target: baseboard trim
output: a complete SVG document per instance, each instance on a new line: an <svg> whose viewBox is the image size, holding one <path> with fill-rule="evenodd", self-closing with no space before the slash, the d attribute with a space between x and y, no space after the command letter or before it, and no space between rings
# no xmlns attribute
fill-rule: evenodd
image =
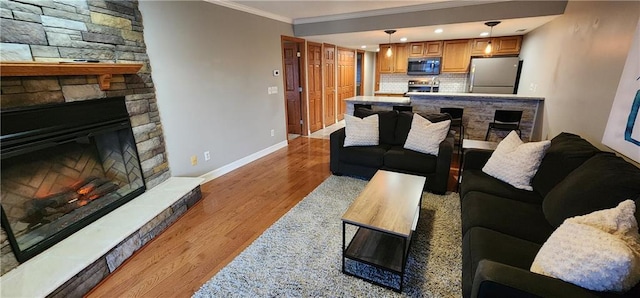
<svg viewBox="0 0 640 298"><path fill-rule="evenodd" d="M204 179L203 184L210 181L241 167L278 150L284 148L288 146L288 142L286 140L281 142L264 149L245 157L231 163L209 172L204 174L199 177Z"/></svg>

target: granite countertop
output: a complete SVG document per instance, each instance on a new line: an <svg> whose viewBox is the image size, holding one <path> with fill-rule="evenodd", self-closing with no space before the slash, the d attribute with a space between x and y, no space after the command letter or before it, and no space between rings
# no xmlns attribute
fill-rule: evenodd
<svg viewBox="0 0 640 298"><path fill-rule="evenodd" d="M356 96L345 99L345 101L349 102L358 103L381 103L404 104L410 104L410 97L404 97L400 96L396 97L386 96Z"/></svg>
<svg viewBox="0 0 640 298"><path fill-rule="evenodd" d="M472 93L452 93L436 92L432 93L428 92L410 92L406 93L412 98L419 99L427 99L430 97L437 97L441 98L478 100L523 100L544 101L544 97L538 97L526 96L514 94L494 94Z"/></svg>
<svg viewBox="0 0 640 298"><path fill-rule="evenodd" d="M404 95L405 92L395 91L375 91L374 94L392 94L400 96Z"/></svg>

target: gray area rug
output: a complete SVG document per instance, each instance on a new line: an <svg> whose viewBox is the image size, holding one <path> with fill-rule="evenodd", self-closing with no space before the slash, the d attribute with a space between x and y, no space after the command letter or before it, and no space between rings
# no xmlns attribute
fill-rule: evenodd
<svg viewBox="0 0 640 298"><path fill-rule="evenodd" d="M374 285L361 279L343 274L341 270L342 228L341 217L353 200L364 188L367 181L346 177L331 176L267 230L229 264L195 293L193 297L403 297L461 297L461 230L459 197L456 192L441 196L428 193L423 194L421 217L410 250L402 293L397 293L386 288ZM370 276L395 287L400 279L387 276L374 268L353 262L347 262L348 271ZM349 229L351 236L356 229Z"/></svg>

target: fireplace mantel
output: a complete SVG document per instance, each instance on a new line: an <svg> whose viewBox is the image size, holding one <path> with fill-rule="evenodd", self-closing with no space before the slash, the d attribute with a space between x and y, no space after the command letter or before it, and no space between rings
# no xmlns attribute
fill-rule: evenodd
<svg viewBox="0 0 640 298"><path fill-rule="evenodd" d="M93 63L89 62L85 63L49 62L0 62L0 75L3 77L28 76L59 76L82 75L97 75L99 84L101 90L107 90L110 88L111 78L113 74L134 74L139 71L143 64L137 63Z"/></svg>

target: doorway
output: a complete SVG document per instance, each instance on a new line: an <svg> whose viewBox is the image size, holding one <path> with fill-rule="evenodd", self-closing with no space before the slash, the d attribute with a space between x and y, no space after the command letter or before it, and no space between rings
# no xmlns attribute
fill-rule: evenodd
<svg viewBox="0 0 640 298"><path fill-rule="evenodd" d="M306 52L305 49L305 40L298 38L286 36L281 36L281 43L283 63L283 79L286 115L288 141L301 135L308 136L309 128L307 118L307 107L305 94L303 91L306 87L306 76L303 70Z"/></svg>
<svg viewBox="0 0 640 298"><path fill-rule="evenodd" d="M360 96L364 95L364 87L365 83L364 70L365 52L361 50L357 50L356 59L356 96Z"/></svg>

